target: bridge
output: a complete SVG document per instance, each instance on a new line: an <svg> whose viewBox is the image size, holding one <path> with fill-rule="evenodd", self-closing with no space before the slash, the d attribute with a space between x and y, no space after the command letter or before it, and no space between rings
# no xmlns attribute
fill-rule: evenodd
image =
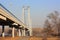
<svg viewBox="0 0 60 40"><path fill-rule="evenodd" d="M26 24L21 21L16 17L8 10L1 4L0 5L0 24L2 27L2 37L6 36L4 34L4 29L6 25L10 27L11 29L12 27L11 31L12 29L12 37L16 36L15 35L14 32L16 28L18 30L17 34L18 32L18 36L26 36L26 32L27 30L27 35L30 36L30 31Z"/></svg>

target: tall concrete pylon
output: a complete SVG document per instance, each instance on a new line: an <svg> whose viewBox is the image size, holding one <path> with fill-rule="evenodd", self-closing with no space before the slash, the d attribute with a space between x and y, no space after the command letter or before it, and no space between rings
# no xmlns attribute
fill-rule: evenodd
<svg viewBox="0 0 60 40"><path fill-rule="evenodd" d="M29 23L28 27L29 25L30 36L32 36L32 26L30 14L30 7L28 5L28 25Z"/></svg>
<svg viewBox="0 0 60 40"><path fill-rule="evenodd" d="M23 23L25 23L25 14L24 7L23 5L22 11Z"/></svg>
<svg viewBox="0 0 60 40"><path fill-rule="evenodd" d="M29 25L27 25L29 29L29 33L31 37L32 35L32 26L31 22L30 11L30 7L28 5L27 7L23 6L23 11L22 9L23 16L22 14L23 18L23 23L25 23L25 9L28 13L27 16L28 14L27 18L28 16L27 20L28 18L28 23L27 24Z"/></svg>
<svg viewBox="0 0 60 40"><path fill-rule="evenodd" d="M23 5L22 11L23 23L25 23L25 11L23 10L25 10ZM22 30L22 36L25 36L25 30Z"/></svg>

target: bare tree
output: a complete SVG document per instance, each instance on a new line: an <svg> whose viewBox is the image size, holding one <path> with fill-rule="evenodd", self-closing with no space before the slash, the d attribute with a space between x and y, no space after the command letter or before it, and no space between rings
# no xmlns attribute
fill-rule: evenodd
<svg viewBox="0 0 60 40"><path fill-rule="evenodd" d="M46 40L47 40L47 37L51 37L53 35L51 35L53 31L50 23L48 20L48 18L45 22L43 32L43 38Z"/></svg>
<svg viewBox="0 0 60 40"><path fill-rule="evenodd" d="M47 36L52 36L55 34L52 32L56 31L57 33L56 35L55 33L56 36L60 35L60 16L59 18L60 14L56 11L54 11L54 12L50 14L47 16L49 18L45 21L44 28L45 26L44 31L45 32ZM54 26L55 28L53 31ZM53 35L52 35L52 34L53 34Z"/></svg>

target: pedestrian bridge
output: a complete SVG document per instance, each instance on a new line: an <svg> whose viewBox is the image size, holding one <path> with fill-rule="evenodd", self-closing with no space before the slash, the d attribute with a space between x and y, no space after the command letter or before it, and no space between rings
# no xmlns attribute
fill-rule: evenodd
<svg viewBox="0 0 60 40"><path fill-rule="evenodd" d="M18 31L18 36L25 36L26 34L25 30L26 31L30 30L28 29L26 24L25 24L16 17L8 10L1 4L0 5L0 24L2 27L2 37L4 37L4 28L7 24L11 29L12 27L11 31L12 29L12 37L14 37L14 30L17 29ZM27 34L29 35L29 31Z"/></svg>

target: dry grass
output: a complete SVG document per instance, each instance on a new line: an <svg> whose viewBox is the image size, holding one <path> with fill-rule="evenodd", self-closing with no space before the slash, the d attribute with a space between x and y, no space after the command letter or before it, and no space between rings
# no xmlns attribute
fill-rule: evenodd
<svg viewBox="0 0 60 40"><path fill-rule="evenodd" d="M9 37L3 37L5 38L1 37L0 36L0 40L43 40L43 38L39 37L13 37L15 38ZM58 39L57 37L50 37L52 38L47 38L47 40L58 40ZM60 39L59 37L59 40L60 40Z"/></svg>

